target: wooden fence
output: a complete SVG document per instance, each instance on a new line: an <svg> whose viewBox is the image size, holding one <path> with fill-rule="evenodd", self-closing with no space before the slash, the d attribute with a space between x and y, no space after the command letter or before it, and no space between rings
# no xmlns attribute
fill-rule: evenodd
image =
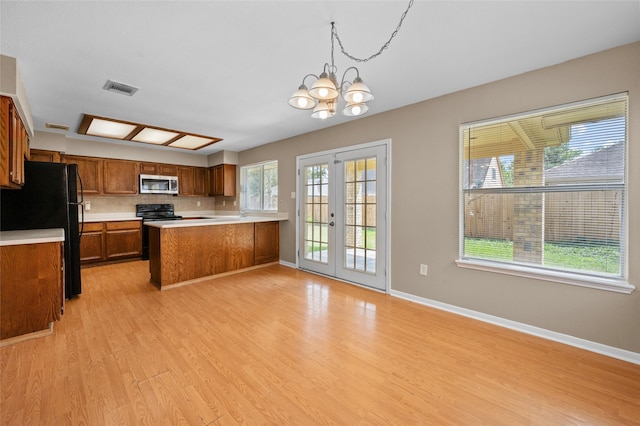
<svg viewBox="0 0 640 426"><path fill-rule="evenodd" d="M620 206L621 191L615 190L609 191L590 191L570 193L558 192L545 194L544 209L544 217L545 241L550 242L583 241L595 241L616 244L620 242L621 217ZM512 194L465 194L466 213L465 218L465 237L512 240L513 234L514 198Z"/></svg>

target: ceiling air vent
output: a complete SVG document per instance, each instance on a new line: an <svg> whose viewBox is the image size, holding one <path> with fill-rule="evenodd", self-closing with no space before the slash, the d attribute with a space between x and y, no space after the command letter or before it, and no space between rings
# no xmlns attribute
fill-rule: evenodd
<svg viewBox="0 0 640 426"><path fill-rule="evenodd" d="M45 123L46 128L55 129L60 130L69 131L70 127L69 126L51 123Z"/></svg>
<svg viewBox="0 0 640 426"><path fill-rule="evenodd" d="M138 88L122 83L116 82L108 79L103 88L105 90L122 94L129 96L132 96L138 89Z"/></svg>

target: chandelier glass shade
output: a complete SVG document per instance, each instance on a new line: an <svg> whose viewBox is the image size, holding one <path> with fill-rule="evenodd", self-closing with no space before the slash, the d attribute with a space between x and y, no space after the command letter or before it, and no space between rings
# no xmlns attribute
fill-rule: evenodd
<svg viewBox="0 0 640 426"><path fill-rule="evenodd" d="M335 115L339 97L342 97L346 104L342 113L347 116L359 116L366 113L369 108L367 103L375 98L369 88L364 84L357 67L350 67L346 69L339 85L336 78L337 69L334 63L334 41L337 40L343 54L355 62L366 62L379 56L389 45L400 29L405 18L415 0L410 0L408 5L401 17L397 27L388 40L378 51L367 58L357 58L346 52L335 26L335 22L331 22L331 59L330 64L325 62L323 72L318 76L310 73L303 78L302 83L289 99L288 103L295 108L305 110L313 109L311 116L315 118L326 119ZM353 81L346 80L347 74L351 70L355 71L356 75ZM309 90L305 82L310 77L316 78Z"/></svg>

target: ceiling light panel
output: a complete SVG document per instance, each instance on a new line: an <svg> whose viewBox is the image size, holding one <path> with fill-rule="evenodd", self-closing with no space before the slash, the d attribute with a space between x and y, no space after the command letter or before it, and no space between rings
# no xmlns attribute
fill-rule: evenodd
<svg viewBox="0 0 640 426"><path fill-rule="evenodd" d="M131 140L139 142L162 145L165 144L180 135L178 132L173 132L157 129L147 127L142 130L134 136Z"/></svg>
<svg viewBox="0 0 640 426"><path fill-rule="evenodd" d="M201 137L190 135L185 135L185 136L169 144L168 146L188 149L195 150L219 141L215 139Z"/></svg>
<svg viewBox="0 0 640 426"><path fill-rule="evenodd" d="M123 139L136 129L137 126L130 124L94 118L88 128L86 134L94 136L99 136L118 139Z"/></svg>
<svg viewBox="0 0 640 426"><path fill-rule="evenodd" d="M192 134L176 130L154 127L143 124L84 114L77 131L78 134L83 134L133 142L138 142L163 146L192 150L197 150L223 140L219 138Z"/></svg>

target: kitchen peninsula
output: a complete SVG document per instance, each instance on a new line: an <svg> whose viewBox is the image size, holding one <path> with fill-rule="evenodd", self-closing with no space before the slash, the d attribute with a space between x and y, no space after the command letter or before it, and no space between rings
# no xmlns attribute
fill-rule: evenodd
<svg viewBox="0 0 640 426"><path fill-rule="evenodd" d="M288 220L288 213L279 213L266 216L221 216L194 218L183 220L149 222L144 226L149 226L149 267L152 283L162 290L193 283L218 275L264 266L279 260L279 221Z"/></svg>

